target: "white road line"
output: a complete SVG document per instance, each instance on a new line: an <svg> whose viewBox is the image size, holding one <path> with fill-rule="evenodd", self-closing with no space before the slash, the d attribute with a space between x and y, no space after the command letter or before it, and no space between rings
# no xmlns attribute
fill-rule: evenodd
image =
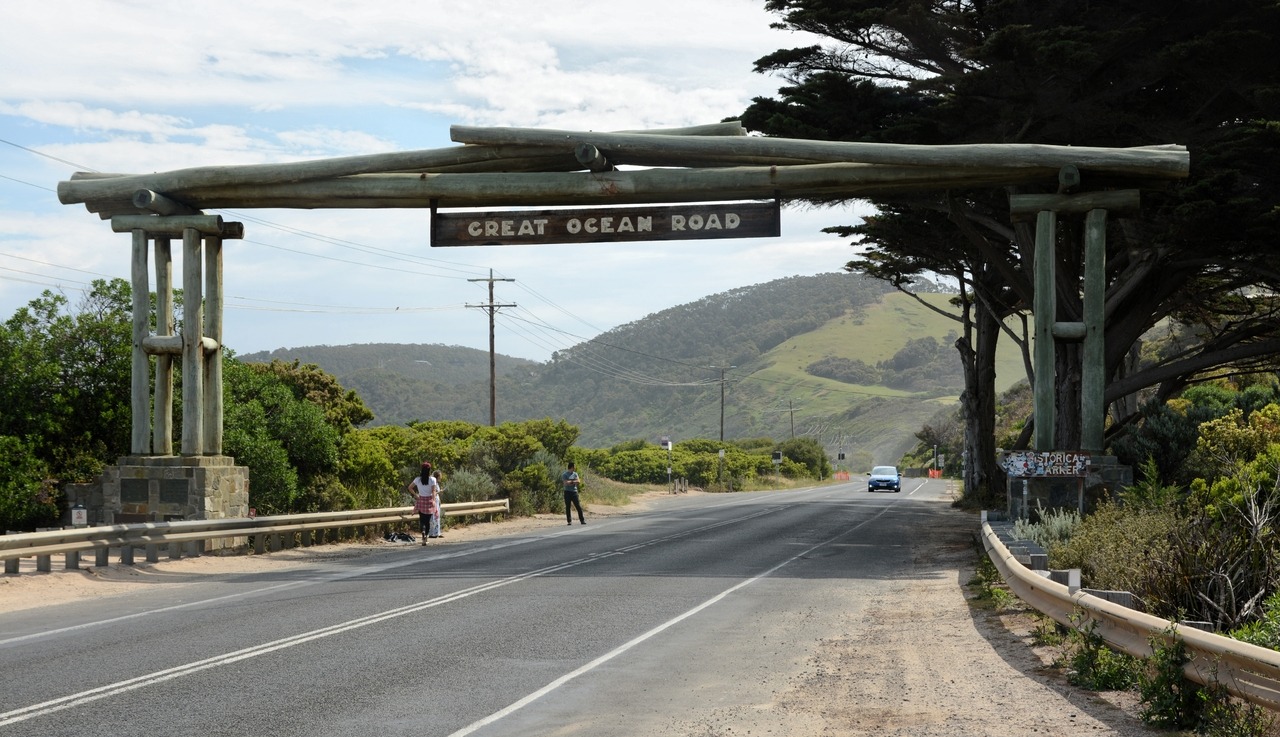
<svg viewBox="0 0 1280 737"><path fill-rule="evenodd" d="M504 708L452 733L447 737L465 737L484 727L496 722L553 692L562 686L623 654L673 626L719 602L735 592L769 576L789 564L826 545L830 544L880 517L889 511L892 505L885 507L873 516L830 538L814 545L755 576L740 582L692 608L553 681Z"/></svg>
<svg viewBox="0 0 1280 737"><path fill-rule="evenodd" d="M514 583L546 575L641 548L776 512L775 508L766 508L733 520L717 522L615 550L592 554L583 558L480 584L425 601L393 609L224 654L106 685L78 693L0 713L0 727L86 704L216 667L256 657L316 640L358 629L463 599ZM350 571L319 579L280 585L259 591L316 583L322 580L335 580L420 562L429 559L418 558L411 561ZM436 556L431 559L457 557L477 551L460 551L456 553ZM140 613L110 620L130 619L147 613ZM31 635L4 641L9 642L36 637ZM184 608L192 605L178 605L168 610ZM61 631L80 628L88 625L78 625ZM506 546L494 545L487 550Z"/></svg>
<svg viewBox="0 0 1280 737"><path fill-rule="evenodd" d="M393 609L224 654L144 675L6 712L0 714L0 726L5 726L142 688L212 668L256 657L280 650L408 615L518 582L542 576L616 555L616 552L596 555L481 584L429 600Z"/></svg>

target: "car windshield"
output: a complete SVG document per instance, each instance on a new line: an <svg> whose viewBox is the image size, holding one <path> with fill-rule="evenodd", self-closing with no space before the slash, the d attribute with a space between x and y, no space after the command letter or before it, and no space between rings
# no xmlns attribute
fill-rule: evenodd
<svg viewBox="0 0 1280 737"><path fill-rule="evenodd" d="M897 474L895 467L889 466L879 466L872 469L872 475L879 476L896 476Z"/></svg>

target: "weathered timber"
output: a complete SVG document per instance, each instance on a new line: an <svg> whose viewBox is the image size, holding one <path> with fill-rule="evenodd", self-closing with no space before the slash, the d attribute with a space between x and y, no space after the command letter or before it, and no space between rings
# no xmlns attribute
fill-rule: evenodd
<svg viewBox="0 0 1280 737"><path fill-rule="evenodd" d="M171 194L202 209L262 207L304 208L428 208L432 199L442 207L472 207L654 203L802 197L854 198L859 196L921 193L950 188L994 187L1016 184L1055 185L1057 167L1007 169L968 167L903 167L856 164L822 164L790 167L738 167L715 169L662 169L615 171L600 173L413 174L364 175L328 181L268 185L186 189Z"/></svg>
<svg viewBox="0 0 1280 737"><path fill-rule="evenodd" d="M220 235L225 225L221 216L197 215L162 217L147 215L140 216L122 216L111 219L113 232L121 233L142 230L150 234L181 235L187 229L194 229L205 235Z"/></svg>
<svg viewBox="0 0 1280 737"><path fill-rule="evenodd" d="M1031 144L998 144L918 145L821 141L760 137L703 138L507 128L486 128L451 126L451 139L460 143L498 145L559 145L571 148L583 142L593 144L616 163L629 163L627 155L656 153L702 156L776 156L817 161L919 166L964 166L1012 168L1075 165L1082 172L1109 172L1141 177L1185 178L1189 172L1189 157L1185 148L1165 146L1139 147L1122 149Z"/></svg>
<svg viewBox="0 0 1280 737"><path fill-rule="evenodd" d="M78 172L58 186L58 198L64 204L110 199L131 201L136 190L147 189L166 194L193 186L227 186L311 181L374 173L442 171L531 171L556 170L571 171L582 168L574 159L572 147L560 155L544 146L462 146L456 147L353 156L291 163L197 167L145 175L120 175ZM660 130L664 137L688 137L742 136L745 132L739 122ZM641 130L626 135L651 135Z"/></svg>
<svg viewBox="0 0 1280 737"><path fill-rule="evenodd" d="M1014 195L1009 198L1011 215L1014 220L1032 220L1040 210L1051 210L1061 213L1083 214L1095 209L1104 209L1114 214L1134 214L1140 210L1140 192L1134 188L1130 190L1086 192L1071 194L1036 194Z"/></svg>
<svg viewBox="0 0 1280 737"><path fill-rule="evenodd" d="M744 136L748 133L740 120L734 120L716 123L674 128L659 129L626 130L617 132L627 134L664 135L699 136Z"/></svg>
<svg viewBox="0 0 1280 737"><path fill-rule="evenodd" d="M612 165L604 155L595 146L585 143L575 146L575 159L584 167L590 171L595 172L601 172L613 169Z"/></svg>
<svg viewBox="0 0 1280 737"><path fill-rule="evenodd" d="M187 205L173 200L151 190L142 189L135 192L131 199L132 203L138 210L152 213L163 216L186 215L198 215L200 211Z"/></svg>
<svg viewBox="0 0 1280 737"><path fill-rule="evenodd" d="M535 158L542 164L550 154L545 147L511 147L461 146L452 148L389 153L277 164L196 167L152 174L111 176L74 174L70 180L58 183L58 197L63 204L72 204L94 200L126 200L132 205L133 194L140 189L149 189L173 198L173 192L196 186L227 186L315 181L360 174L432 170L447 167L463 169L470 165L491 166L493 162L508 159ZM570 151L561 158L579 168Z"/></svg>

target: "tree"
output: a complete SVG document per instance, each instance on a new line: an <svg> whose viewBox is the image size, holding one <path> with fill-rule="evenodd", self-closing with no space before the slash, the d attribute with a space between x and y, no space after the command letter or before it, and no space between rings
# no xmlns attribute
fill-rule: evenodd
<svg viewBox="0 0 1280 737"><path fill-rule="evenodd" d="M355 391L345 389L332 374L327 373L315 364L300 365L298 360L288 363L275 358L268 364L252 364L261 368L255 369L272 373L290 386L297 398L305 400L322 408L326 422L341 433L368 423L374 416Z"/></svg>
<svg viewBox="0 0 1280 737"><path fill-rule="evenodd" d="M1275 172L1280 150L1280 71L1264 60L1280 34L1280 7L1265 0L1222 3L1215 0L1136 0L1086 6L1067 0L1004 0L989 2L767 0L783 28L817 34L824 42L768 55L757 62L757 71L781 73L787 82L776 99L758 98L742 116L748 126L772 135L911 143L1020 142L1117 147L1176 142L1189 147L1193 174L1186 186L1145 194L1141 215L1113 221L1107 231L1106 401L1114 402L1149 387L1162 400L1208 369L1229 363L1268 361L1280 344L1273 304L1267 297L1280 283L1280 265L1270 244L1280 201ZM1006 320L1032 304L1033 227L1009 220L1008 197L1013 191L950 191L931 197L878 197L879 214L860 225L831 228L865 249L846 266L906 289L914 275L929 272L955 277L963 287L956 317L963 323L957 346L965 362L968 469L966 488L996 490L1003 475L990 466L994 394L991 383L995 344ZM1079 347L1064 343L1055 360L1059 446L1072 447L1079 442ZM1058 320L1079 320L1081 259L1079 230L1068 224L1058 245ZM1165 318L1195 326L1196 343L1152 365L1134 365L1144 333ZM1113 409L1113 429L1119 432L1130 418ZM1113 184L1085 180L1088 189Z"/></svg>
<svg viewBox="0 0 1280 737"><path fill-rule="evenodd" d="M830 461L824 447L817 441L812 438L800 437L786 440L778 444L777 449L782 453L783 457L803 466L811 476L821 479L829 477L831 473Z"/></svg>
<svg viewBox="0 0 1280 737"><path fill-rule="evenodd" d="M322 477L339 471L339 431L327 422L325 412L318 404L296 397L293 387L276 373L229 357L224 361L225 406L223 450L250 469L250 502L259 509L277 513L308 511L334 506Z"/></svg>
<svg viewBox="0 0 1280 737"><path fill-rule="evenodd" d="M88 481L97 475L105 465L130 449L131 299L128 284L124 280L96 281L75 312L69 309L67 297L47 291L16 312L0 329L0 404L6 408L0 415L0 434L23 439L52 476L64 481Z"/></svg>
<svg viewBox="0 0 1280 737"><path fill-rule="evenodd" d="M52 526L58 518L59 512L55 495L46 480L47 474L45 464L35 457L31 447L18 438L0 435L0 530L32 530L40 526Z"/></svg>

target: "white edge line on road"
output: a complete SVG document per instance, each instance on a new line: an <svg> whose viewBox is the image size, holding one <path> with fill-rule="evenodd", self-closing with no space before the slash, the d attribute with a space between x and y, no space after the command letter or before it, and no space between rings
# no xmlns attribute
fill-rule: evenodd
<svg viewBox="0 0 1280 737"><path fill-rule="evenodd" d="M735 592L769 576L780 569L822 547L831 543L873 521L889 511L893 505L888 505L873 516L830 538L814 545L755 576L740 582L692 608L564 675L506 707L463 728L452 733L447 737L465 737L488 725L498 721L549 694L569 682L619 656L675 625L717 603Z"/></svg>
<svg viewBox="0 0 1280 737"><path fill-rule="evenodd" d="M203 606L223 601L252 597L292 587L301 587L321 583L331 582L416 564L466 556L492 551L571 533L562 531L542 536L526 536L486 545L381 564L364 566L345 570L330 569L317 574L312 573L303 579L185 603L49 630L4 639L0 639L0 647L35 639L43 638L74 631L88 629L168 612ZM595 527L598 529L615 523L604 523Z"/></svg>
<svg viewBox="0 0 1280 737"><path fill-rule="evenodd" d="M480 584L431 599L235 651L155 672L39 703L0 713L0 727L97 701L102 699L212 668L248 659L449 603L507 585L622 554L639 546L633 545L623 549L594 553L582 558ZM667 541L724 525L736 523L775 512L774 508L766 508L742 517L706 525L652 540L648 544ZM347 578L364 572L384 570L425 560L420 558L383 566L373 566L320 578L272 587L277 588ZM468 550L455 553L433 556L435 560L466 555ZM528 541L523 539L507 543L513 545ZM501 548L507 545L493 545L487 549ZM179 609L190 605L178 605L169 609ZM133 618L141 615L128 615L119 619Z"/></svg>

